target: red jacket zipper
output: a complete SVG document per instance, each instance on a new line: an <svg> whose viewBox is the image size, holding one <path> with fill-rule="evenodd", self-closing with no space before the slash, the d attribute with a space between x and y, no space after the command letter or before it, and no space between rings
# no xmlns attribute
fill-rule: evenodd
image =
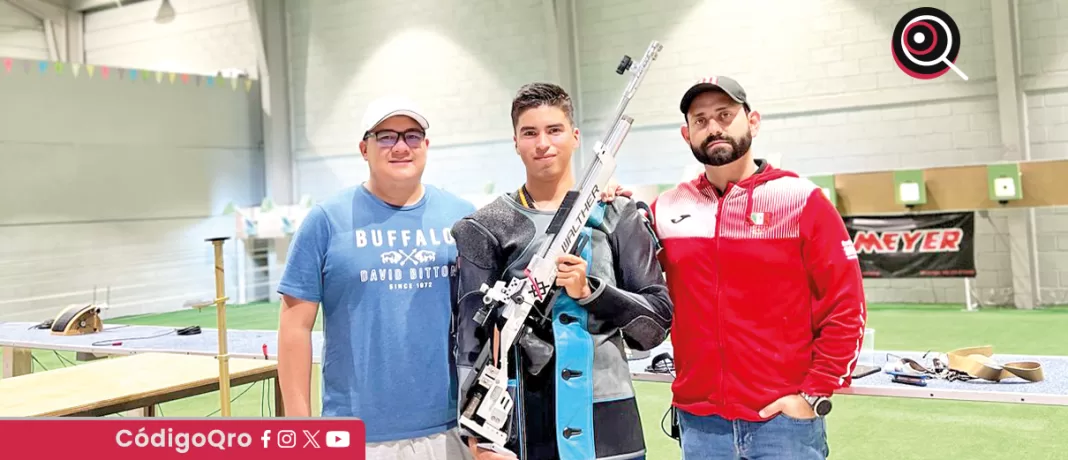
<svg viewBox="0 0 1068 460"><path fill-rule="evenodd" d="M714 237L716 250L714 256L716 261L715 265L716 269L715 275L715 312L717 323L717 343L721 361L720 362L718 380L719 400L718 404L722 407L725 406L726 394L726 390L723 384L725 371L726 367L723 335L725 331L723 327L723 316L721 302L721 292L720 287L721 283L720 254L720 243L721 237L720 233L722 209L727 196L730 192L731 186L729 183L722 197L717 198L716 203L716 214L715 233Z"/></svg>

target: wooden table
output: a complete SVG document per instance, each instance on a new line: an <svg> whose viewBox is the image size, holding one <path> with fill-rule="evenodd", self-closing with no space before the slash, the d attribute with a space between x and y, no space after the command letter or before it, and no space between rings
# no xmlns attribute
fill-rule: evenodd
<svg viewBox="0 0 1068 460"><path fill-rule="evenodd" d="M219 390L219 376L218 363L216 357L165 353L143 353L92 361L84 364L0 379L0 417L65 416L101 416L142 408L146 416L154 415L153 407L157 404L212 392ZM275 415L280 416L284 413L277 378L277 363L271 360L230 358L231 385L236 386L274 378L275 386Z"/></svg>

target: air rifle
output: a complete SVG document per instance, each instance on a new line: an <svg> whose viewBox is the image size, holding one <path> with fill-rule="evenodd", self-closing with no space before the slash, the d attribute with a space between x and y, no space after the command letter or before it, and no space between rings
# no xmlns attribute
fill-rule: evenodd
<svg viewBox="0 0 1068 460"><path fill-rule="evenodd" d="M506 283L501 279L492 287L482 284L483 306L474 319L483 326L494 312L499 313L497 324L502 324L498 333L484 345L474 367L474 382L470 382L461 401L460 425L478 436L491 442L493 449L503 450L508 438L503 429L509 418L514 401L507 391L508 375L508 352L531 328L527 321L538 321L529 314L537 306L539 311L548 311L559 290L556 286L558 256L578 251L586 243L581 232L615 171L615 158L634 121L624 113L645 76L647 69L663 48L659 42L653 41L640 61L635 64L630 56L624 55L615 72L621 75L628 71L633 74L617 107L612 127L594 147L595 155L580 181L566 195L546 231L547 238L532 257L522 276L513 278Z"/></svg>

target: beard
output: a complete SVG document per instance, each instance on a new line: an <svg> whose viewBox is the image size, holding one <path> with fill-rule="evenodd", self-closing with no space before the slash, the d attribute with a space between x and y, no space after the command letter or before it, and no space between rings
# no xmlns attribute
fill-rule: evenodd
<svg viewBox="0 0 1068 460"><path fill-rule="evenodd" d="M710 135L698 146L691 145L691 149L696 159L705 165L714 166L721 166L729 164L743 157L748 151L752 141L752 137L751 133L747 131L741 138L734 138L724 134L720 135ZM711 143L725 141L727 144L718 144L710 149Z"/></svg>

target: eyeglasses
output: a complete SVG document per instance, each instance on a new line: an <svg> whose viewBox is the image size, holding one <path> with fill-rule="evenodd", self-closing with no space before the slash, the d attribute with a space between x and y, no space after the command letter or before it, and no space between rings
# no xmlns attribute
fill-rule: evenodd
<svg viewBox="0 0 1068 460"><path fill-rule="evenodd" d="M373 136L378 144L381 148L392 148L403 135L405 143L411 148L416 148L420 146L425 137L425 133L419 130L413 129L402 133L392 130L382 130L375 132L370 132L366 133L364 139L366 139Z"/></svg>

